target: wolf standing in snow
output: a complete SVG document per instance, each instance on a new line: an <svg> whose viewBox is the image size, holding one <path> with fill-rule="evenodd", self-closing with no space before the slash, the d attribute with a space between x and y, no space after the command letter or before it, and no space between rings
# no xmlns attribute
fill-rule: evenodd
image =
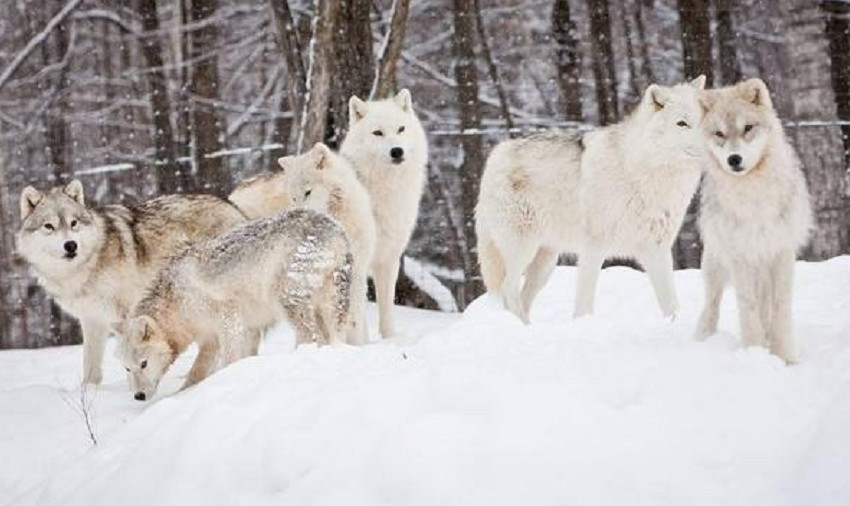
<svg viewBox="0 0 850 506"><path fill-rule="evenodd" d="M319 143L308 152L299 156L281 157L278 162L283 171L260 176L241 183L229 198L252 219L270 216L284 210L299 208L307 208L327 214L340 222L349 239L354 259L352 271L351 308L351 325L347 339L349 344L364 344L368 342L368 329L365 314L367 291L367 279L373 256L376 239L375 224L369 195L349 164L344 158L334 153L325 144Z"/></svg>
<svg viewBox="0 0 850 506"><path fill-rule="evenodd" d="M345 233L333 219L310 210L294 210L261 220L251 222L191 248L174 258L161 272L146 295L133 310L133 316L115 329L121 337L116 354L129 373L136 400L144 400L154 394L160 380L173 362L193 342L198 342L199 352L184 385L184 389L204 379L217 362L223 367L246 355L261 332L280 320L288 320L295 328L298 343L317 341L321 344L342 344L348 324L352 257Z"/></svg>
<svg viewBox="0 0 850 506"><path fill-rule="evenodd" d="M377 241L371 269L379 308L380 332L384 338L391 337L396 333L392 312L400 260L415 227L425 182L428 147L425 132L413 109L410 92L406 88L390 99L366 102L352 96L349 102L349 130L340 150L341 154L351 162L370 195L377 231Z"/></svg>
<svg viewBox="0 0 850 506"><path fill-rule="evenodd" d="M112 323L126 317L170 255L191 243L206 239L245 222L245 216L233 205L217 197L202 195L174 195L157 198L133 207L115 205L95 208L86 206L81 183L75 180L65 186L54 187L45 194L29 186L21 194L22 225L16 239L18 251L26 259L39 282L64 310L80 320L84 342L84 382L96 384L101 382L103 349Z"/></svg>
<svg viewBox="0 0 850 506"><path fill-rule="evenodd" d="M790 363L796 360L791 311L794 266L797 250L806 244L812 224L810 201L800 162L785 136L764 82L759 79L751 79L731 87L708 92L706 99L709 109L703 127L711 155L701 197L701 209L698 224L704 244L702 267L705 290L705 303L696 335L702 340L716 331L722 294L727 281L735 288L743 343L747 346L767 346L771 352Z"/></svg>
<svg viewBox="0 0 850 506"><path fill-rule="evenodd" d="M476 217L479 260L487 291L501 295L507 308L527 323L533 300L551 275L560 252L578 253L578 283L574 315L579 317L593 312L597 278L606 257L636 258L647 271L663 314L668 317L676 315L678 304L673 281L671 247L700 179L704 148L699 126L704 114L699 99L706 79L702 77L673 87L649 86L636 110L621 123L579 136L550 133L500 143L489 156L482 178Z"/></svg>

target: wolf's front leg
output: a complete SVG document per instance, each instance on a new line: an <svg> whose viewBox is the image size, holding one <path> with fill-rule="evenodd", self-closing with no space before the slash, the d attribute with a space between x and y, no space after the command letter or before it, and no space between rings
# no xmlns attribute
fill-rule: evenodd
<svg viewBox="0 0 850 506"><path fill-rule="evenodd" d="M393 258L384 260L373 267L373 275L376 292L376 297L379 308L379 328L382 338L388 338L393 337L396 333L393 315L395 291L400 262L398 256Z"/></svg>
<svg viewBox="0 0 850 506"><path fill-rule="evenodd" d="M758 266L747 263L742 263L734 268L733 277L733 283L735 287L739 316L740 328L742 343L745 347L754 346L765 346L765 329L761 317L760 297L762 293L762 279L761 270Z"/></svg>
<svg viewBox="0 0 850 506"><path fill-rule="evenodd" d="M652 250L645 255L641 260L653 287L656 298L663 315L666 318L674 317L678 311L678 302L675 287L673 280L673 269L672 256L669 248L658 248Z"/></svg>
<svg viewBox="0 0 850 506"><path fill-rule="evenodd" d="M352 276L352 281L350 287L350 321L347 333L347 343L353 345L361 345L368 344L369 340L368 331L368 325L365 312L366 308L367 292L367 275L364 268L358 265L354 270Z"/></svg>
<svg viewBox="0 0 850 506"><path fill-rule="evenodd" d="M110 332L109 327L96 321L86 320L82 320L81 325L83 336L83 366L84 370L83 379L85 383L96 385L101 383L102 379L102 362L106 340Z"/></svg>
<svg viewBox="0 0 850 506"><path fill-rule="evenodd" d="M596 287L599 274L601 270L605 258L603 250L597 247L588 247L579 253L578 264L578 276L574 317L580 317L594 313Z"/></svg>
<svg viewBox="0 0 850 506"><path fill-rule="evenodd" d="M199 344L199 351L194 363L188 374L186 379L181 389L182 390L194 385L206 378L215 365L218 357L219 349L219 342L215 339L208 339Z"/></svg>
<svg viewBox="0 0 850 506"><path fill-rule="evenodd" d="M224 368L243 357L248 346L250 332L238 314L225 312L222 316L221 327L217 335L219 347L220 367Z"/></svg>
<svg viewBox="0 0 850 506"><path fill-rule="evenodd" d="M696 339L703 340L716 332L719 318L719 313L721 300L728 276L719 260L711 254L706 247L703 253L703 258L701 267L701 271L704 287L704 306L699 321L696 332Z"/></svg>
<svg viewBox="0 0 850 506"><path fill-rule="evenodd" d="M792 322L792 307L794 268L796 256L792 250L780 254L771 267L772 286L772 299L768 302L772 305L771 320L768 324L767 334L770 351L790 364L797 362L797 351L793 337Z"/></svg>

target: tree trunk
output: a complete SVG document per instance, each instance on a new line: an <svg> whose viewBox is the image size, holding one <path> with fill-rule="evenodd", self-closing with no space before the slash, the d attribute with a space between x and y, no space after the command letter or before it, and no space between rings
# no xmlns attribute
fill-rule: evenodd
<svg viewBox="0 0 850 506"><path fill-rule="evenodd" d="M283 120L278 122L278 132L279 140L284 146L288 145L293 125L301 125L300 115L303 111L303 98L306 94L306 71L303 60L302 49L294 19L287 0L268 0L271 8L275 35L286 71L286 87L288 91L288 99L289 109L292 113L292 119L284 124Z"/></svg>
<svg viewBox="0 0 850 506"><path fill-rule="evenodd" d="M337 0L338 17L333 39L335 57L332 62L335 76L345 76L345 78L332 80L330 101L329 134L327 141L331 147L338 147L345 135L348 124L348 100L353 95L363 98L369 97L374 82L375 72L370 14L371 0Z"/></svg>
<svg viewBox="0 0 850 506"><path fill-rule="evenodd" d="M551 31L555 46L555 63L558 82L561 91L566 119L576 121L583 121L581 87L581 55L578 35L575 23L571 17L569 0L555 0L552 13L552 26Z"/></svg>
<svg viewBox="0 0 850 506"><path fill-rule="evenodd" d="M838 119L850 123L850 4L845 0L821 0L821 7L826 15L826 33L829 40L829 51L831 60L832 86L835 97ZM850 125L841 125L845 159L845 170L850 171Z"/></svg>
<svg viewBox="0 0 850 506"><path fill-rule="evenodd" d="M612 33L610 20L608 0L588 0L588 7L590 18L590 35L593 58L593 71L596 87L596 95L598 111L598 122L602 125L612 124L619 120L619 108L617 90L617 83L615 63L613 54Z"/></svg>
<svg viewBox="0 0 850 506"><path fill-rule="evenodd" d="M330 91L334 52L333 41L338 9L335 0L317 0L316 11L312 25L312 39L310 43L309 58L309 65L307 73L306 92L296 146L297 153L308 150L316 143L324 140L326 131L328 107L330 103Z"/></svg>
<svg viewBox="0 0 850 506"><path fill-rule="evenodd" d="M684 79L689 80L702 75L706 75L706 86L711 86L713 82L712 52L709 7L709 0L678 0L678 8L682 40L684 67Z"/></svg>
<svg viewBox="0 0 850 506"><path fill-rule="evenodd" d="M390 25L385 37L381 52L378 58L376 76L370 95L370 99L379 99L391 96L396 92L396 65L401 53L406 30L407 21L409 13L410 0L394 0Z"/></svg>
<svg viewBox="0 0 850 506"><path fill-rule="evenodd" d="M489 40L483 18L479 0L473 0L476 19L475 23L481 47L481 52L484 59L487 64L489 76L493 84L496 89L499 101L500 113L505 124L509 137L513 137L518 133L515 129L510 110L509 101L506 91L504 87L495 61L491 53Z"/></svg>
<svg viewBox="0 0 850 506"><path fill-rule="evenodd" d="M734 13L736 2L729 0L715 0L715 8L716 30L718 42L719 68L719 85L730 85L742 80L742 73L737 52L738 41L734 25Z"/></svg>
<svg viewBox="0 0 850 506"><path fill-rule="evenodd" d="M824 259L849 251L850 240L845 178L843 149L840 127L827 125L818 127L792 126L789 130L789 137L793 139L805 169L817 223L806 256L811 259ZM832 74L824 19L817 3L810 0L781 0L780 5L786 24L785 34L789 71L786 77L793 102L793 120L798 121L834 121L836 117L836 105L831 78Z"/></svg>
<svg viewBox="0 0 850 506"><path fill-rule="evenodd" d="M221 157L208 156L221 150L223 130L214 105L220 100L219 91L218 58L214 53L218 35L218 31L214 21L194 30L191 38L190 49L191 58L196 60L190 80L190 88L193 98L191 125L194 141L194 152L196 171L193 191L202 191L225 197L232 190L232 178L230 173L225 167ZM191 0L190 17L193 23L203 23L216 14L218 0Z"/></svg>
<svg viewBox="0 0 850 506"><path fill-rule="evenodd" d="M462 166L458 168L461 182L464 239L465 245L463 249L465 281L458 305L462 309L484 291L479 269L476 260L476 238L474 226L474 208L478 198L481 174L484 166L484 155L482 138L478 132L481 126L481 116L473 34L475 33L475 0L453 0L454 14L453 51L455 59L455 77L457 88L460 114L461 142L463 153Z"/></svg>
<svg viewBox="0 0 850 506"><path fill-rule="evenodd" d="M635 6L634 17L638 40L638 44L641 56L641 70L644 80L645 88L650 84L655 82L655 78L649 53L649 43L647 39L643 14L643 6L644 0L635 0Z"/></svg>
<svg viewBox="0 0 850 506"><path fill-rule="evenodd" d="M184 191L189 185L187 174L180 172L176 162L176 156L174 142L174 135L171 122L171 112L166 73L164 69L163 47L160 38L160 27L156 0L140 0L138 6L144 32L141 50L150 69L147 73L154 126L155 167L157 174L159 194L165 194Z"/></svg>

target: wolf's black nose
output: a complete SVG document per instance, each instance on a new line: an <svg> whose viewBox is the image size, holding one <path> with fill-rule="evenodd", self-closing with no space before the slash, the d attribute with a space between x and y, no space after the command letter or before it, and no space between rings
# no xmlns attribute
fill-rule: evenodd
<svg viewBox="0 0 850 506"><path fill-rule="evenodd" d="M734 169L740 169L740 166L742 162L742 157L737 154L733 154L728 157L727 161L730 166Z"/></svg>
<svg viewBox="0 0 850 506"><path fill-rule="evenodd" d="M390 151L390 155L392 159L397 160L401 159L404 155L404 151L402 148L398 147L393 147Z"/></svg>
<svg viewBox="0 0 850 506"><path fill-rule="evenodd" d="M76 253L78 245L75 241L68 241L64 243L64 249L68 254L72 254Z"/></svg>
<svg viewBox="0 0 850 506"><path fill-rule="evenodd" d="M138 392L134 394L134 399L138 401L145 401L146 399L146 394L142 392Z"/></svg>

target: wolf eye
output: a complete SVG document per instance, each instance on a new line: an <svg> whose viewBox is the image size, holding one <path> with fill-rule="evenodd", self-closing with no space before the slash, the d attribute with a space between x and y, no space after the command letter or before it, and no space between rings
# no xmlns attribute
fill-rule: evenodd
<svg viewBox="0 0 850 506"><path fill-rule="evenodd" d="M45 225L44 223L44 228L49 231L54 231L55 229L55 228L52 224L48 223L47 223Z"/></svg>
<svg viewBox="0 0 850 506"><path fill-rule="evenodd" d="M725 136L720 130L716 131L714 135L719 138L721 139L725 138Z"/></svg>
<svg viewBox="0 0 850 506"><path fill-rule="evenodd" d="M143 360L140 365L141 370L142 369L145 369L148 363L148 361L147 360Z"/></svg>
<svg viewBox="0 0 850 506"><path fill-rule="evenodd" d="M745 124L744 131L745 134L750 132L754 127L754 125L750 124L746 125Z"/></svg>
<svg viewBox="0 0 850 506"><path fill-rule="evenodd" d="M125 371L129 373L130 371L129 367L124 367Z"/></svg>
<svg viewBox="0 0 850 506"><path fill-rule="evenodd" d="M312 189L309 189L305 191L304 196L306 198L310 197L310 196L312 193Z"/></svg>
<svg viewBox="0 0 850 506"><path fill-rule="evenodd" d="M683 120L681 120L677 122L677 126L682 127L687 127L689 126L687 122Z"/></svg>
<svg viewBox="0 0 850 506"><path fill-rule="evenodd" d="M400 134L404 132L406 127L402 126L398 129L398 133Z"/></svg>
<svg viewBox="0 0 850 506"><path fill-rule="evenodd" d="M70 224L71 228L76 228L78 224L78 221L76 220L72 220Z"/></svg>
<svg viewBox="0 0 850 506"><path fill-rule="evenodd" d="M376 136L383 136L383 132L380 130L376 130L371 133Z"/></svg>

